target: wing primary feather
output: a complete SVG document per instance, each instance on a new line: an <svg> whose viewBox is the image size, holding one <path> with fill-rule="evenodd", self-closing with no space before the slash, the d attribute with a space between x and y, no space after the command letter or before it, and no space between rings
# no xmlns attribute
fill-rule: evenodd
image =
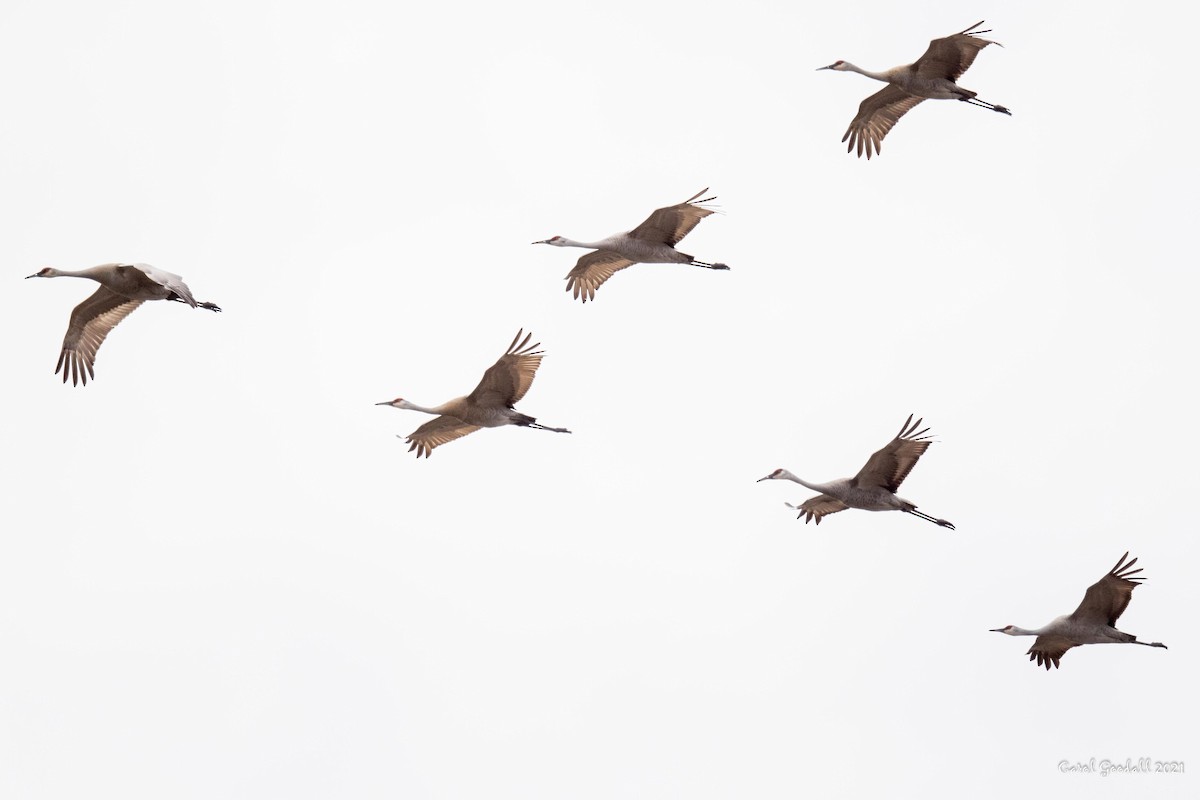
<svg viewBox="0 0 1200 800"><path fill-rule="evenodd" d="M506 349L505 354L507 354L513 351L515 347L523 332L523 329L519 329L518 333L510 344L509 348Z"/></svg>

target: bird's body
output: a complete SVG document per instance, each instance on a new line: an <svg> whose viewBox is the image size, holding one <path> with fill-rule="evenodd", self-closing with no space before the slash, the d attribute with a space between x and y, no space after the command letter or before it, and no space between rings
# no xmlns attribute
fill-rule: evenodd
<svg viewBox="0 0 1200 800"><path fill-rule="evenodd" d="M1143 569L1131 569L1138 559L1127 561L1129 555L1127 551L1112 569L1101 580L1089 587L1079 607L1071 614L1058 617L1042 628L1029 630L1010 625L992 631L1014 636L1037 636L1028 653L1029 659L1048 670L1052 667L1058 668L1061 657L1072 647L1087 644L1128 643L1167 649L1165 644L1139 642L1134 635L1118 630L1115 626L1118 619L1131 601L1132 592L1144 578L1134 576Z"/></svg>
<svg viewBox="0 0 1200 800"><path fill-rule="evenodd" d="M976 92L960 87L955 81L970 67L979 51L988 45L998 43L981 38L979 34L989 32L975 30L981 22L948 37L932 40L926 52L916 62L880 72L866 70L846 61L838 61L821 69L856 72L890 85L863 100L842 141L849 141L847 152L857 149L858 156L879 154L882 140L901 116L926 99L955 99L1010 115L1009 109L977 99Z"/></svg>
<svg viewBox="0 0 1200 800"><path fill-rule="evenodd" d="M62 372L64 384L71 377L73 385L86 384L89 377L94 379L94 363L97 351L110 331L129 314L144 302L154 300L171 300L214 311L222 310L214 304L197 302L180 276L143 264L112 263L75 271L46 268L28 277L79 277L97 281L102 286L73 310L55 373Z"/></svg>
<svg viewBox="0 0 1200 800"><path fill-rule="evenodd" d="M566 247L578 247L596 251L581 257L566 278L568 282L566 289L584 302L595 298L595 290L617 271L638 263L678 263L720 270L729 270L726 264L702 262L689 255L676 250L675 246L705 217L716 212L700 205L716 197L698 198L709 190L705 188L682 203L658 209L638 227L630 231L613 235L594 242L581 242L558 236L532 243Z"/></svg>
<svg viewBox="0 0 1200 800"><path fill-rule="evenodd" d="M798 517L819 524L824 516L850 508L872 511L898 510L952 529L953 525L945 520L932 517L918 510L916 504L894 494L930 443L927 429L917 430L923 420L913 423L911 414L900 432L892 441L873 455L854 478L845 478L823 483L809 482L784 469L778 469L760 480L789 480L821 493L798 506L791 506L800 512Z"/></svg>
<svg viewBox="0 0 1200 800"><path fill-rule="evenodd" d="M396 408L415 410L434 415L435 419L421 426L405 439L410 445L409 451L428 457L437 446L469 434L479 429L512 425L569 433L567 429L550 427L538 424L535 418L516 411L513 405L523 397L530 387L543 355L537 348L539 344L529 344L532 334L525 335L523 342L521 329L503 356L487 371L473 392L433 407L425 407L400 398L378 403Z"/></svg>
<svg viewBox="0 0 1200 800"><path fill-rule="evenodd" d="M851 477L822 483L809 482L797 479L797 482L813 490L837 499L848 508L872 511L902 510L916 508L915 504L896 495L885 488L877 486L858 486Z"/></svg>

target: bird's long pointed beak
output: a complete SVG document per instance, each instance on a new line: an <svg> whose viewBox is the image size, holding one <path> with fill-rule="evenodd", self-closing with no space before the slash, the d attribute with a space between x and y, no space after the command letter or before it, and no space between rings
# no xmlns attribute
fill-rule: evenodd
<svg viewBox="0 0 1200 800"><path fill-rule="evenodd" d="M756 482L762 482L762 481L770 479L772 477L769 475L764 477L757 480Z"/></svg>
<svg viewBox="0 0 1200 800"><path fill-rule="evenodd" d="M38 277L37 273L32 275L26 276L25 279L29 279L34 277Z"/></svg>
<svg viewBox="0 0 1200 800"><path fill-rule="evenodd" d="M392 401L384 401L374 404L377 405L388 406L392 405Z"/></svg>
<svg viewBox="0 0 1200 800"><path fill-rule="evenodd" d="M1004 629L1002 628L1000 629L989 629L989 632L1003 632Z"/></svg>
<svg viewBox="0 0 1200 800"><path fill-rule="evenodd" d="M828 65L816 69L815 71L818 71L832 69L833 65Z"/></svg>
<svg viewBox="0 0 1200 800"><path fill-rule="evenodd" d="M537 244L548 243L548 240L538 240L540 241L535 241L530 244Z"/></svg>

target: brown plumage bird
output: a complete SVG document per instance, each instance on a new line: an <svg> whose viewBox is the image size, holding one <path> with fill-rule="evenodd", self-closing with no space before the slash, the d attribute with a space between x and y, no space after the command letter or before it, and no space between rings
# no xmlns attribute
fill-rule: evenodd
<svg viewBox="0 0 1200 800"><path fill-rule="evenodd" d="M87 384L89 377L94 379L94 364L97 352L111 330L144 302L150 300L171 300L217 312L222 310L213 303L196 301L180 276L145 264L110 263L77 271L47 267L26 278L80 277L97 281L102 286L73 310L68 329L63 341L55 373L61 372L64 384L70 376L73 385Z"/></svg>
<svg viewBox="0 0 1200 800"><path fill-rule="evenodd" d="M1069 615L1061 616L1040 629L1028 630L1011 625L991 630L1013 636L1036 635L1035 643L1027 652L1029 659L1048 670L1052 667L1059 668L1062 656L1071 648L1085 644L1114 643L1130 643L1166 649L1166 644L1139 642L1134 635L1117 630L1115 626L1118 619L1129 605L1133 591L1145 578L1133 576L1141 572L1143 568L1131 569L1138 559L1127 560L1129 555L1127 551L1109 573L1089 587L1079 607Z"/></svg>
<svg viewBox="0 0 1200 800"><path fill-rule="evenodd" d="M409 452L416 451L417 457L428 457L434 448L469 434L481 428L514 425L570 434L568 429L550 427L538 424L535 418L516 411L514 406L529 390L543 355L538 349L540 343L528 344L533 334L527 334L522 342L523 328L518 333L505 353L485 373L477 387L468 395L456 398L435 407L424 407L400 398L375 404L420 411L438 416L417 429L404 440L410 444Z"/></svg>
<svg viewBox="0 0 1200 800"><path fill-rule="evenodd" d="M674 247L703 219L715 211L700 204L716 199L715 196L698 199L709 190L705 188L682 203L658 209L632 231L617 234L595 242L578 242L559 235L532 243L564 247L578 247L596 250L581 257L566 277L568 291L583 302L594 299L596 290L616 272L637 263L680 263L717 270L729 270L726 264L697 261L693 256L677 251Z"/></svg>
<svg viewBox="0 0 1200 800"><path fill-rule="evenodd" d="M784 469L779 469L758 480L789 480L821 493L798 506L788 506L799 510L798 518L804 517L806 522L815 520L818 525L824 516L850 508L874 511L899 510L954 530L953 524L918 511L914 503L894 494L930 444L931 435L927 435L928 428L917 430L923 420L913 423L911 414L899 434L883 448L873 454L856 476L823 483L812 483L798 477Z"/></svg>
<svg viewBox="0 0 1200 800"><path fill-rule="evenodd" d="M880 152L881 142L899 118L925 99L956 99L1009 115L1010 109L977 99L976 92L958 86L956 81L970 67L979 51L989 44L1000 44L978 36L990 30L973 30L982 25L982 21L958 33L931 41L927 50L916 62L880 72L867 71L849 62L840 60L818 70L854 71L890 85L863 100L842 141L849 141L847 153L857 148L858 157L862 156L865 150L868 159Z"/></svg>

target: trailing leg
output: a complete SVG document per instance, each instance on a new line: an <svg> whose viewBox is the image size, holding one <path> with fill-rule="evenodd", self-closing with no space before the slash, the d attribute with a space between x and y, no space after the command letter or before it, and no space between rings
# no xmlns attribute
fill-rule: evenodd
<svg viewBox="0 0 1200 800"><path fill-rule="evenodd" d="M935 518L916 509L906 509L904 511L920 518L934 523L940 526L955 530L955 526L946 520Z"/></svg>

